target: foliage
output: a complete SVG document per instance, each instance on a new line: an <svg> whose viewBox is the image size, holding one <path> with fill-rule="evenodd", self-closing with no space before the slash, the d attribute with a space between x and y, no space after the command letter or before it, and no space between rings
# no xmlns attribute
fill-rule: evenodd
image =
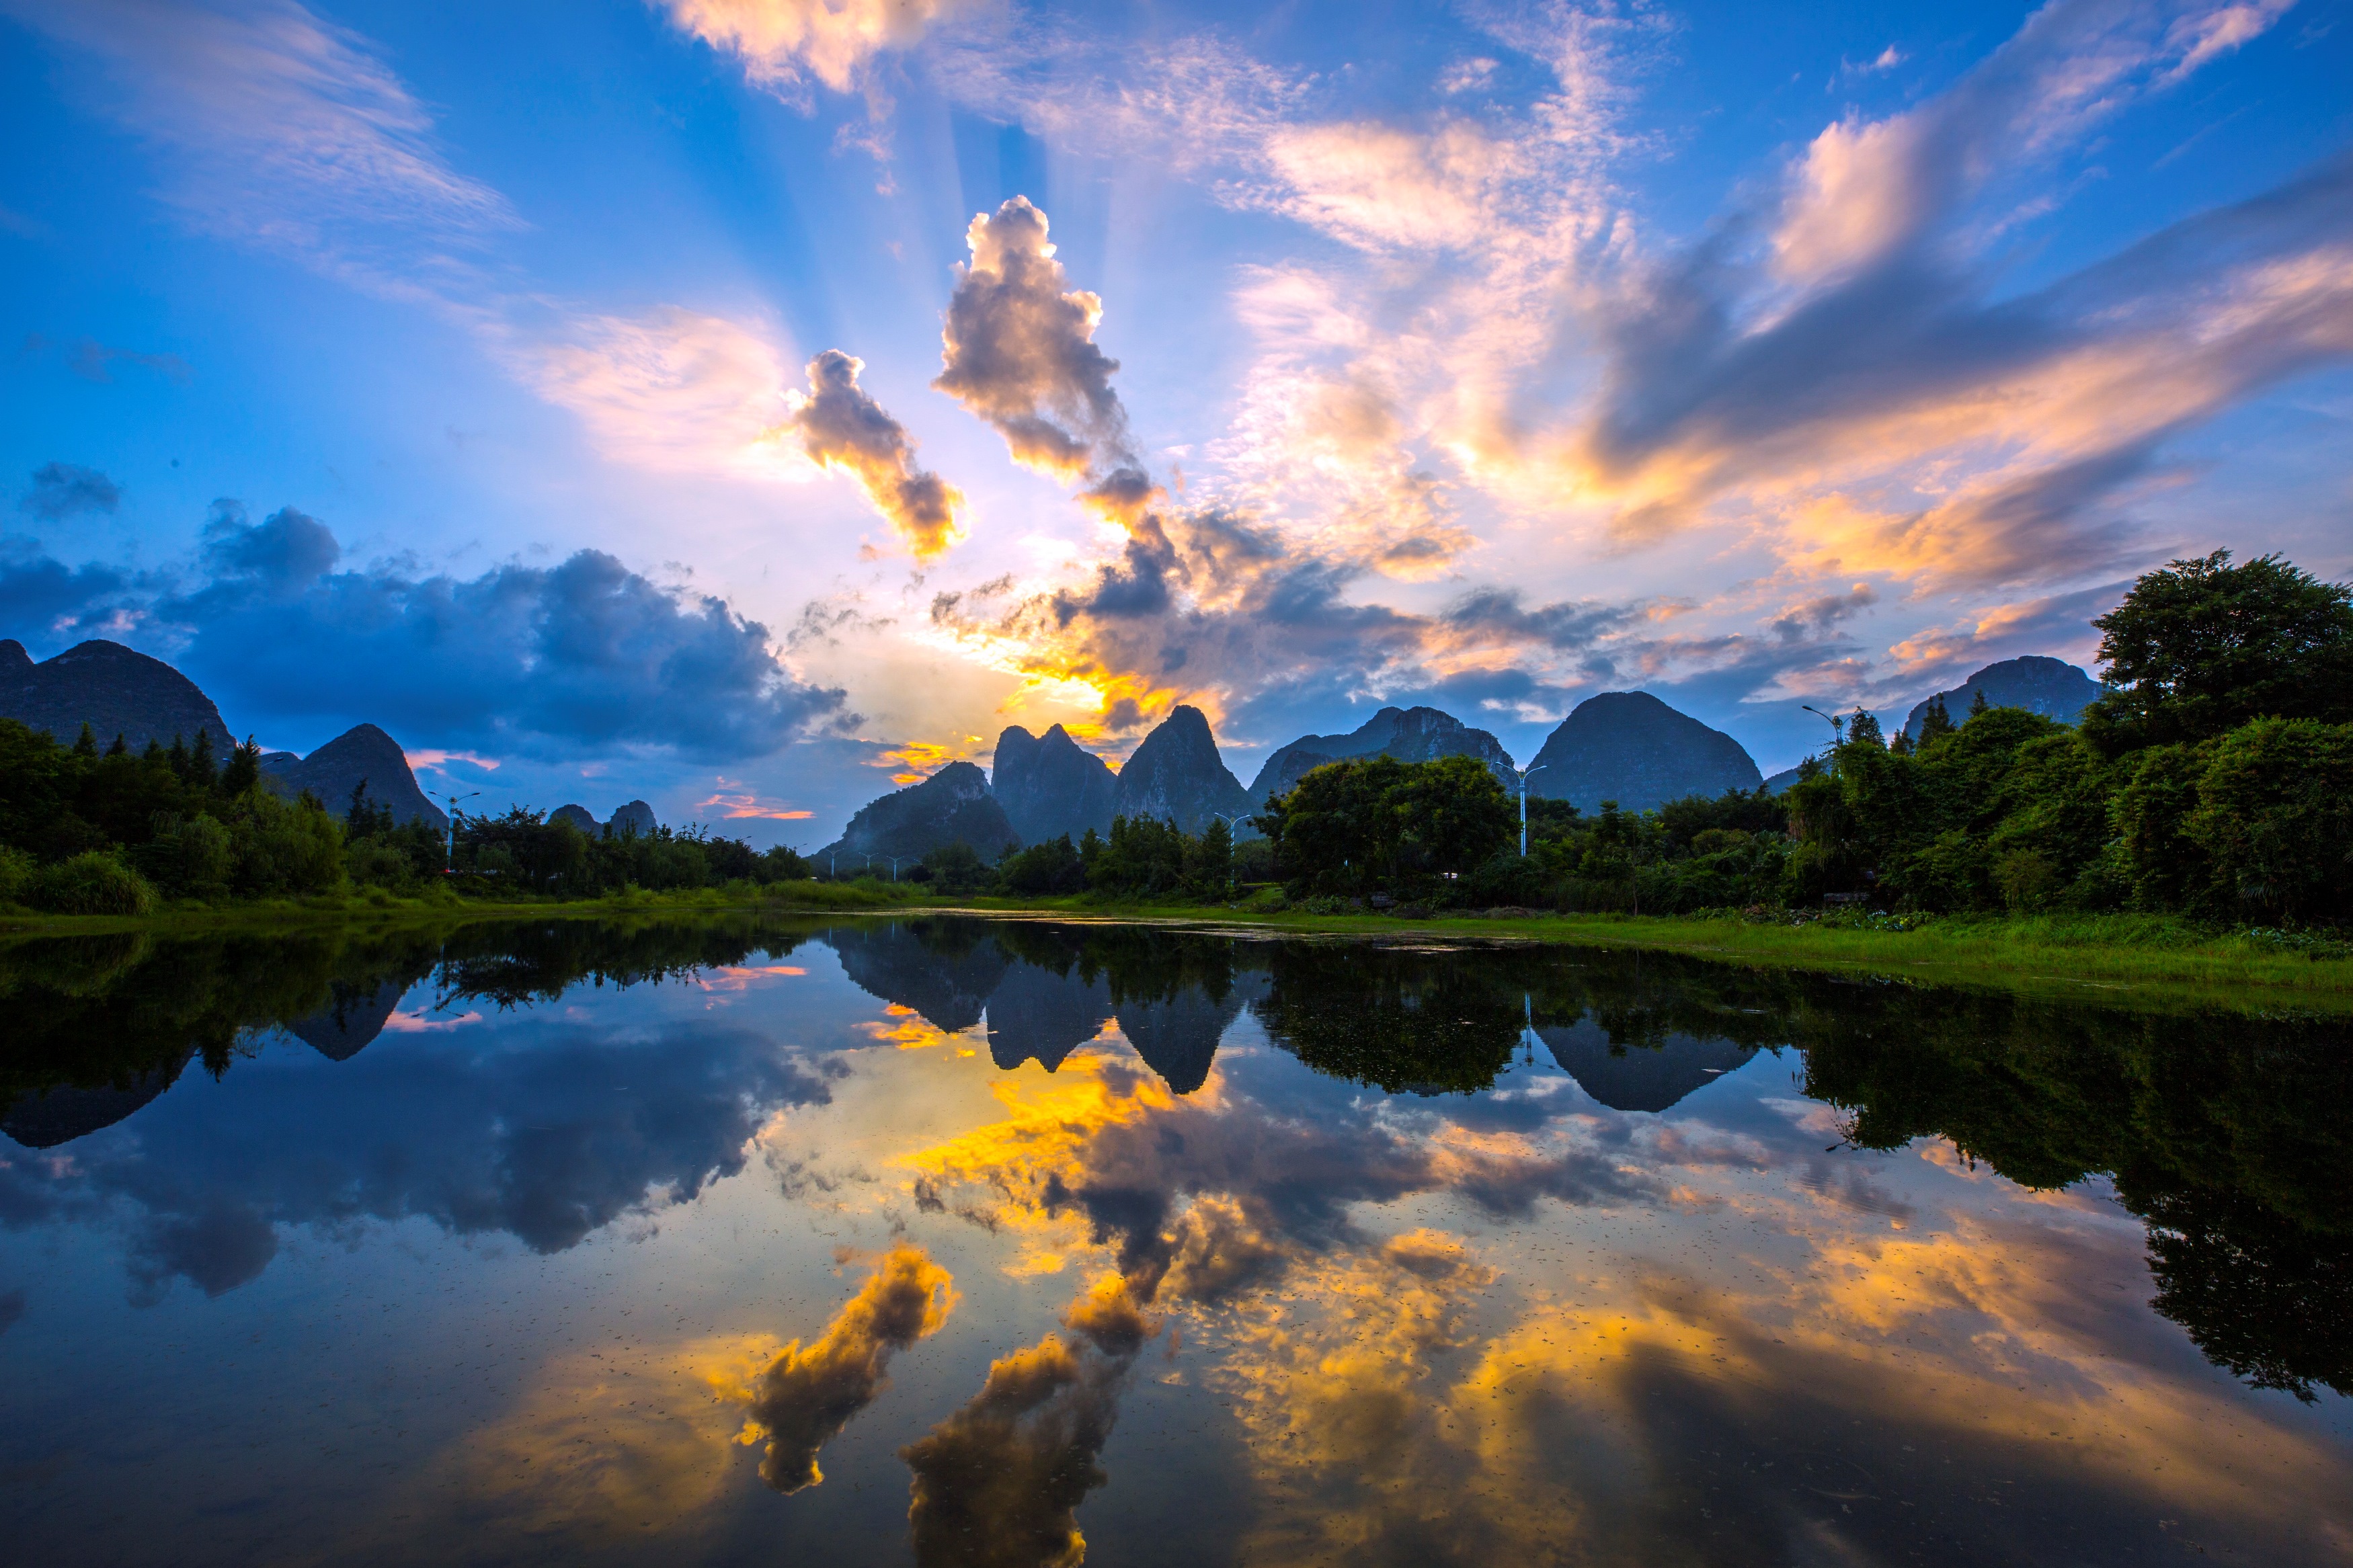
<svg viewBox="0 0 2353 1568"><path fill-rule="evenodd" d="M37 908L53 912L81 915L136 916L152 912L157 900L153 889L114 853L90 849L40 869L31 880L28 901Z"/></svg>
<svg viewBox="0 0 2353 1568"><path fill-rule="evenodd" d="M1482 763L1460 755L1413 764L1381 755L1329 763L1312 771L1254 822L1271 842L1289 894L1362 895L1382 890L1404 899L1437 897L1441 884L1473 871L1514 841L1517 825L1514 803Z"/></svg>
<svg viewBox="0 0 2353 1568"><path fill-rule="evenodd" d="M1079 851L1067 834L1054 839L1030 847L1004 858L997 869L998 890L1014 897L1043 897L1075 893L1085 890L1087 874Z"/></svg>
<svg viewBox="0 0 2353 1568"><path fill-rule="evenodd" d="M2099 652L2110 689L2084 714L2084 733L2095 748L2111 756L2147 746L2190 743L2211 739L2259 717L2304 718L2332 723L2353 721L2353 588L2322 582L2274 554L2234 566L2227 549L2200 559L2178 561L2141 577L2117 608L2093 623L2105 634Z"/></svg>

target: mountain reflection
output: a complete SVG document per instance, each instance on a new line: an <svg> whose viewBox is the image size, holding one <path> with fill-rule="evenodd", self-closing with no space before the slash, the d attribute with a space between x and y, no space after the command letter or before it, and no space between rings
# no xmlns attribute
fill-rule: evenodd
<svg viewBox="0 0 2353 1568"><path fill-rule="evenodd" d="M617 932L605 944L526 930L502 947L477 930L451 941L267 942L251 939L102 946L46 944L0 952L0 979L18 1020L0 1059L13 1100L0 1127L25 1146L47 1149L79 1140L69 1163L0 1162L0 1224L22 1226L85 1212L92 1202L121 1204L132 1217L128 1258L134 1301L155 1301L176 1278L216 1296L253 1279L276 1256L280 1228L422 1216L455 1235L504 1232L539 1253L561 1252L649 1200L689 1200L713 1178L742 1169L750 1137L773 1108L827 1100L826 1073L780 1053L764 1035L726 1025L616 1032L560 1022L533 1022L523 1049L497 1049L446 1026L410 1037L399 1053L364 1052L415 979L441 973L444 1004L554 994L580 981L628 985L742 960L761 938L741 931L672 928ZM332 1071L242 1073L234 1115L162 1095L191 1060L224 1075L272 1027L284 1028L337 1064ZM90 1137L139 1110L129 1137Z"/></svg>
<svg viewBox="0 0 2353 1568"><path fill-rule="evenodd" d="M1013 1151L951 1143L930 1154L913 1190L919 1207L987 1219L1005 1209L1080 1215L1145 1300L1161 1282L1197 1301L1289 1269L1342 1228L1346 1206L1446 1187L1495 1215L1524 1213L1537 1197L1651 1199L1648 1177L1617 1164L1603 1136L1542 1152L1513 1142L1575 1113L1624 1127L1668 1114L1763 1051L1795 1049L1805 1093L1839 1110L1851 1144L1888 1151L1930 1136L2023 1187L2055 1190L2103 1173L2146 1227L2157 1305L2215 1363L2261 1388L2353 1393L2353 1227L2337 1196L2353 1149L2339 1110L2353 1094L2347 1027L2337 1020L2142 1010L1749 970L1624 952L1248 939L1171 928L943 917L866 921L535 922L414 934L48 941L0 947L0 987L11 1021L0 1051L0 1131L28 1150L74 1150L69 1163L0 1166L0 1225L27 1226L100 1202L125 1205L134 1292L151 1300L177 1278L218 1295L266 1268L284 1226L423 1215L452 1234L506 1233L537 1252L562 1251L647 1203L683 1200L743 1165L763 1120L778 1108L827 1100L830 1069L720 1013L626 1031L539 1015L518 1049L485 1048L515 1009L595 989L678 980L822 943L855 986L950 1035L980 1030L997 1069L1051 1076L1084 1106ZM1321 1074L1404 1097L1380 1116L1269 1108L1265 1123L1199 1108L1222 1041L1247 1015L1271 1046ZM174 1085L229 1074L274 1030L308 1043L332 1070L255 1075L236 1118L210 1118ZM1525 1092L1538 1048L1590 1100ZM1107 1047L1082 1083L1071 1058L1113 1029L1139 1061ZM1440 1143L1397 1131L1414 1115L1454 1131ZM408 1024L401 1001L425 982L432 994ZM374 1044L390 1024L414 1029L394 1051ZM471 1008L485 1019L470 1036L445 1026Z"/></svg>

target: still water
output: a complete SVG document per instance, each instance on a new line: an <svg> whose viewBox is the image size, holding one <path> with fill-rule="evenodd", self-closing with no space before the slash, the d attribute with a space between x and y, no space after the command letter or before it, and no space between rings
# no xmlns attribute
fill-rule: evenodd
<svg viewBox="0 0 2353 1568"><path fill-rule="evenodd" d="M20 1563L2337 1563L2353 1559L2352 1062L2342 1021L2155 1011L1757 973L1623 952L1271 940L1162 927L940 918L832 923L540 924L381 941L47 942L0 951L0 1523Z"/></svg>

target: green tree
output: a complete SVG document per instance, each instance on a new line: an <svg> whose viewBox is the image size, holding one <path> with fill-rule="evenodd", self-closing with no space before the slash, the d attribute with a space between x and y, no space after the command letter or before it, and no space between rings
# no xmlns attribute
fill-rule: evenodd
<svg viewBox="0 0 2353 1568"><path fill-rule="evenodd" d="M2271 718L2242 725L2212 742L2198 786L2198 804L2183 823L2186 835L2202 851L2219 900L2244 913L2294 921L2333 920L2353 911L2353 726Z"/></svg>
<svg viewBox="0 0 2353 1568"><path fill-rule="evenodd" d="M2105 634L2098 654L2110 689L2085 711L2082 724L2086 737L2109 756L2142 747L2204 741L2259 717L2304 718L2336 723L2353 721L2353 587L2325 583L2274 554L2233 566L2229 550L2219 550L2202 559L2176 561L2141 577L2116 609L2093 623Z"/></svg>

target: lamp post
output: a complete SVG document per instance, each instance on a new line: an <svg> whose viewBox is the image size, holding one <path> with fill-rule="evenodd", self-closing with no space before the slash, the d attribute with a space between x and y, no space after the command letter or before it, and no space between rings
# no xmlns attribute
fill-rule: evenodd
<svg viewBox="0 0 2353 1568"><path fill-rule="evenodd" d="M1232 847L1236 841L1234 831L1235 825L1251 814L1237 814L1232 816L1210 811L1210 816L1225 823L1229 826L1228 889L1230 894L1234 889L1232 868Z"/></svg>
<svg viewBox="0 0 2353 1568"><path fill-rule="evenodd" d="M1526 807L1528 777L1535 772L1544 770L1553 764L1537 763L1518 774L1519 790L1520 839L1520 857L1525 858L1528 853L1528 837Z"/></svg>
<svg viewBox="0 0 2353 1568"><path fill-rule="evenodd" d="M879 856L875 857L886 859L890 862L892 868L892 879L895 883L898 875L897 867L902 858L913 858L909 857Z"/></svg>
<svg viewBox="0 0 2353 1568"><path fill-rule="evenodd" d="M444 798L448 807L449 822L449 837L447 856L447 870L454 871L455 839L459 817L458 803L465 799L474 798L482 792L475 791L463 795L445 794Z"/></svg>

